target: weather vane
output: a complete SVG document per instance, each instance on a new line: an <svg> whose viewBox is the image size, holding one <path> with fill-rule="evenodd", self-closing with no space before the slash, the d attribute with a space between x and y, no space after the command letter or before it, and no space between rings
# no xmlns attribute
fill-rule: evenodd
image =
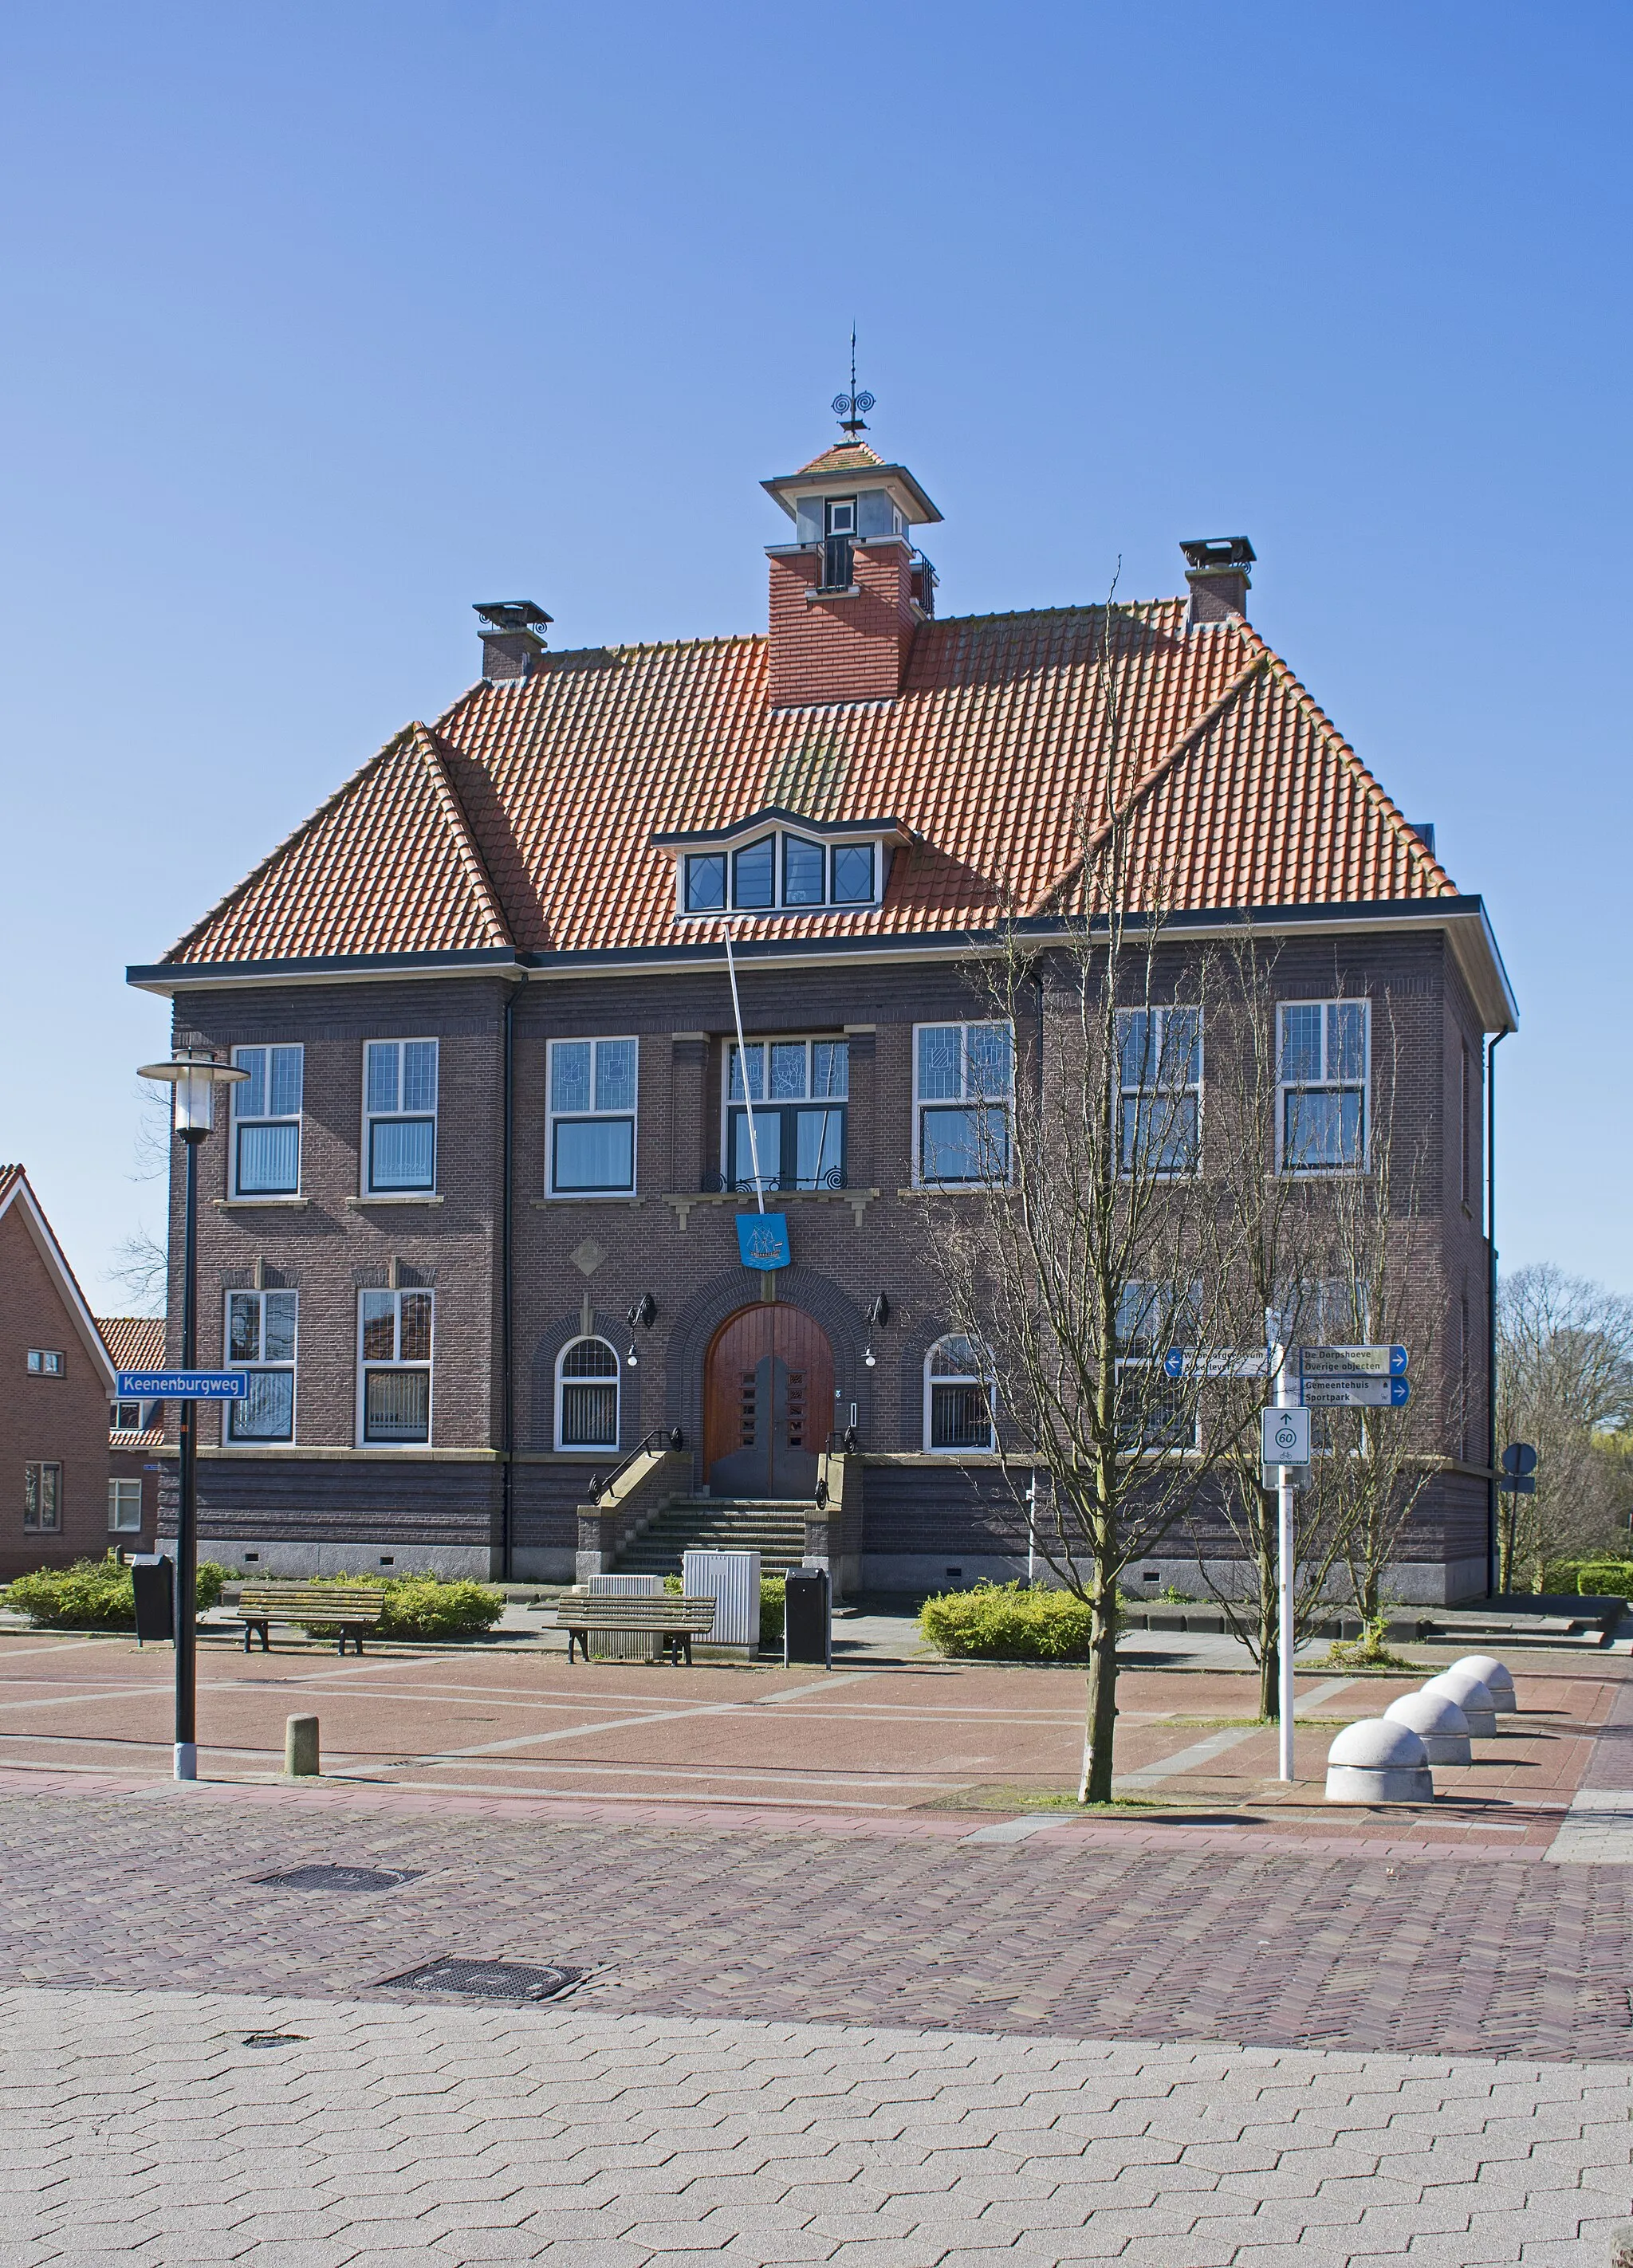
<svg viewBox="0 0 1633 2268"><path fill-rule="evenodd" d="M865 415L876 406L876 396L865 390L858 392L856 386L856 331L853 324L851 338L850 390L834 396L831 407L845 431L852 438L866 430Z"/></svg>

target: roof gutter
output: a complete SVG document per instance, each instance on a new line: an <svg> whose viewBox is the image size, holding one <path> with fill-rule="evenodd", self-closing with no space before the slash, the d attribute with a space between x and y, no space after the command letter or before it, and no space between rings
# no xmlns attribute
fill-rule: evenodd
<svg viewBox="0 0 1633 2268"><path fill-rule="evenodd" d="M250 962L132 967L126 971L129 984L163 994L346 982L450 978L458 976L511 975L540 981L568 980L587 976L638 976L659 970L718 968L720 950L712 917L671 944L528 953L508 948L371 955L339 955ZM1474 895L1429 899L1198 910L1163 916L1160 928L1171 939L1243 934L1336 935L1358 929L1448 933L1488 1030L1517 1027L1518 1012L1482 900ZM1082 928L1081 921L1053 913L1023 917L1011 923L940 933L867 932L849 936L792 937L778 933L784 917L760 914L756 923L772 925L770 935L736 939L734 950L745 965L807 968L864 961L965 961L1001 953L1014 940L1045 942ZM1142 933L1141 918L1130 916L1122 925L1132 936Z"/></svg>

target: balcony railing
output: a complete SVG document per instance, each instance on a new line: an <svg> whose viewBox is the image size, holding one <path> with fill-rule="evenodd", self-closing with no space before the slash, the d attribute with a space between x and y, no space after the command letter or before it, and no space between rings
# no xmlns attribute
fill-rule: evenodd
<svg viewBox="0 0 1633 2268"><path fill-rule="evenodd" d="M848 1186L843 1167L835 1167L816 1175L801 1175L796 1173L763 1173L757 1177L750 1174L731 1181L720 1173L705 1174L699 1185L705 1194L725 1193L752 1196L757 1188L768 1194L780 1191L816 1191L841 1189Z"/></svg>

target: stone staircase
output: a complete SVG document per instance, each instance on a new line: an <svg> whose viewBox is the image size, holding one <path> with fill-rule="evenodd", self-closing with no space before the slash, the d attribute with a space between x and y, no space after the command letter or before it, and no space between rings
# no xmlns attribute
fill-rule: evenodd
<svg viewBox="0 0 1633 2268"><path fill-rule="evenodd" d="M680 1574L683 1552L687 1549L758 1550L763 1575L783 1575L803 1558L808 1505L805 1500L735 1500L693 1496L673 1498L657 1513L647 1528L618 1555L617 1573Z"/></svg>

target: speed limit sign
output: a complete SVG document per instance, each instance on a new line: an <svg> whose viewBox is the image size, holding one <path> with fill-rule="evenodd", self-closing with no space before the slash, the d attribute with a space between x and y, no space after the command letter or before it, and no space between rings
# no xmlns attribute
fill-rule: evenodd
<svg viewBox="0 0 1633 2268"><path fill-rule="evenodd" d="M1311 1458L1310 1410L1301 1406L1267 1409L1262 1412L1262 1462L1267 1466L1307 1466Z"/></svg>

